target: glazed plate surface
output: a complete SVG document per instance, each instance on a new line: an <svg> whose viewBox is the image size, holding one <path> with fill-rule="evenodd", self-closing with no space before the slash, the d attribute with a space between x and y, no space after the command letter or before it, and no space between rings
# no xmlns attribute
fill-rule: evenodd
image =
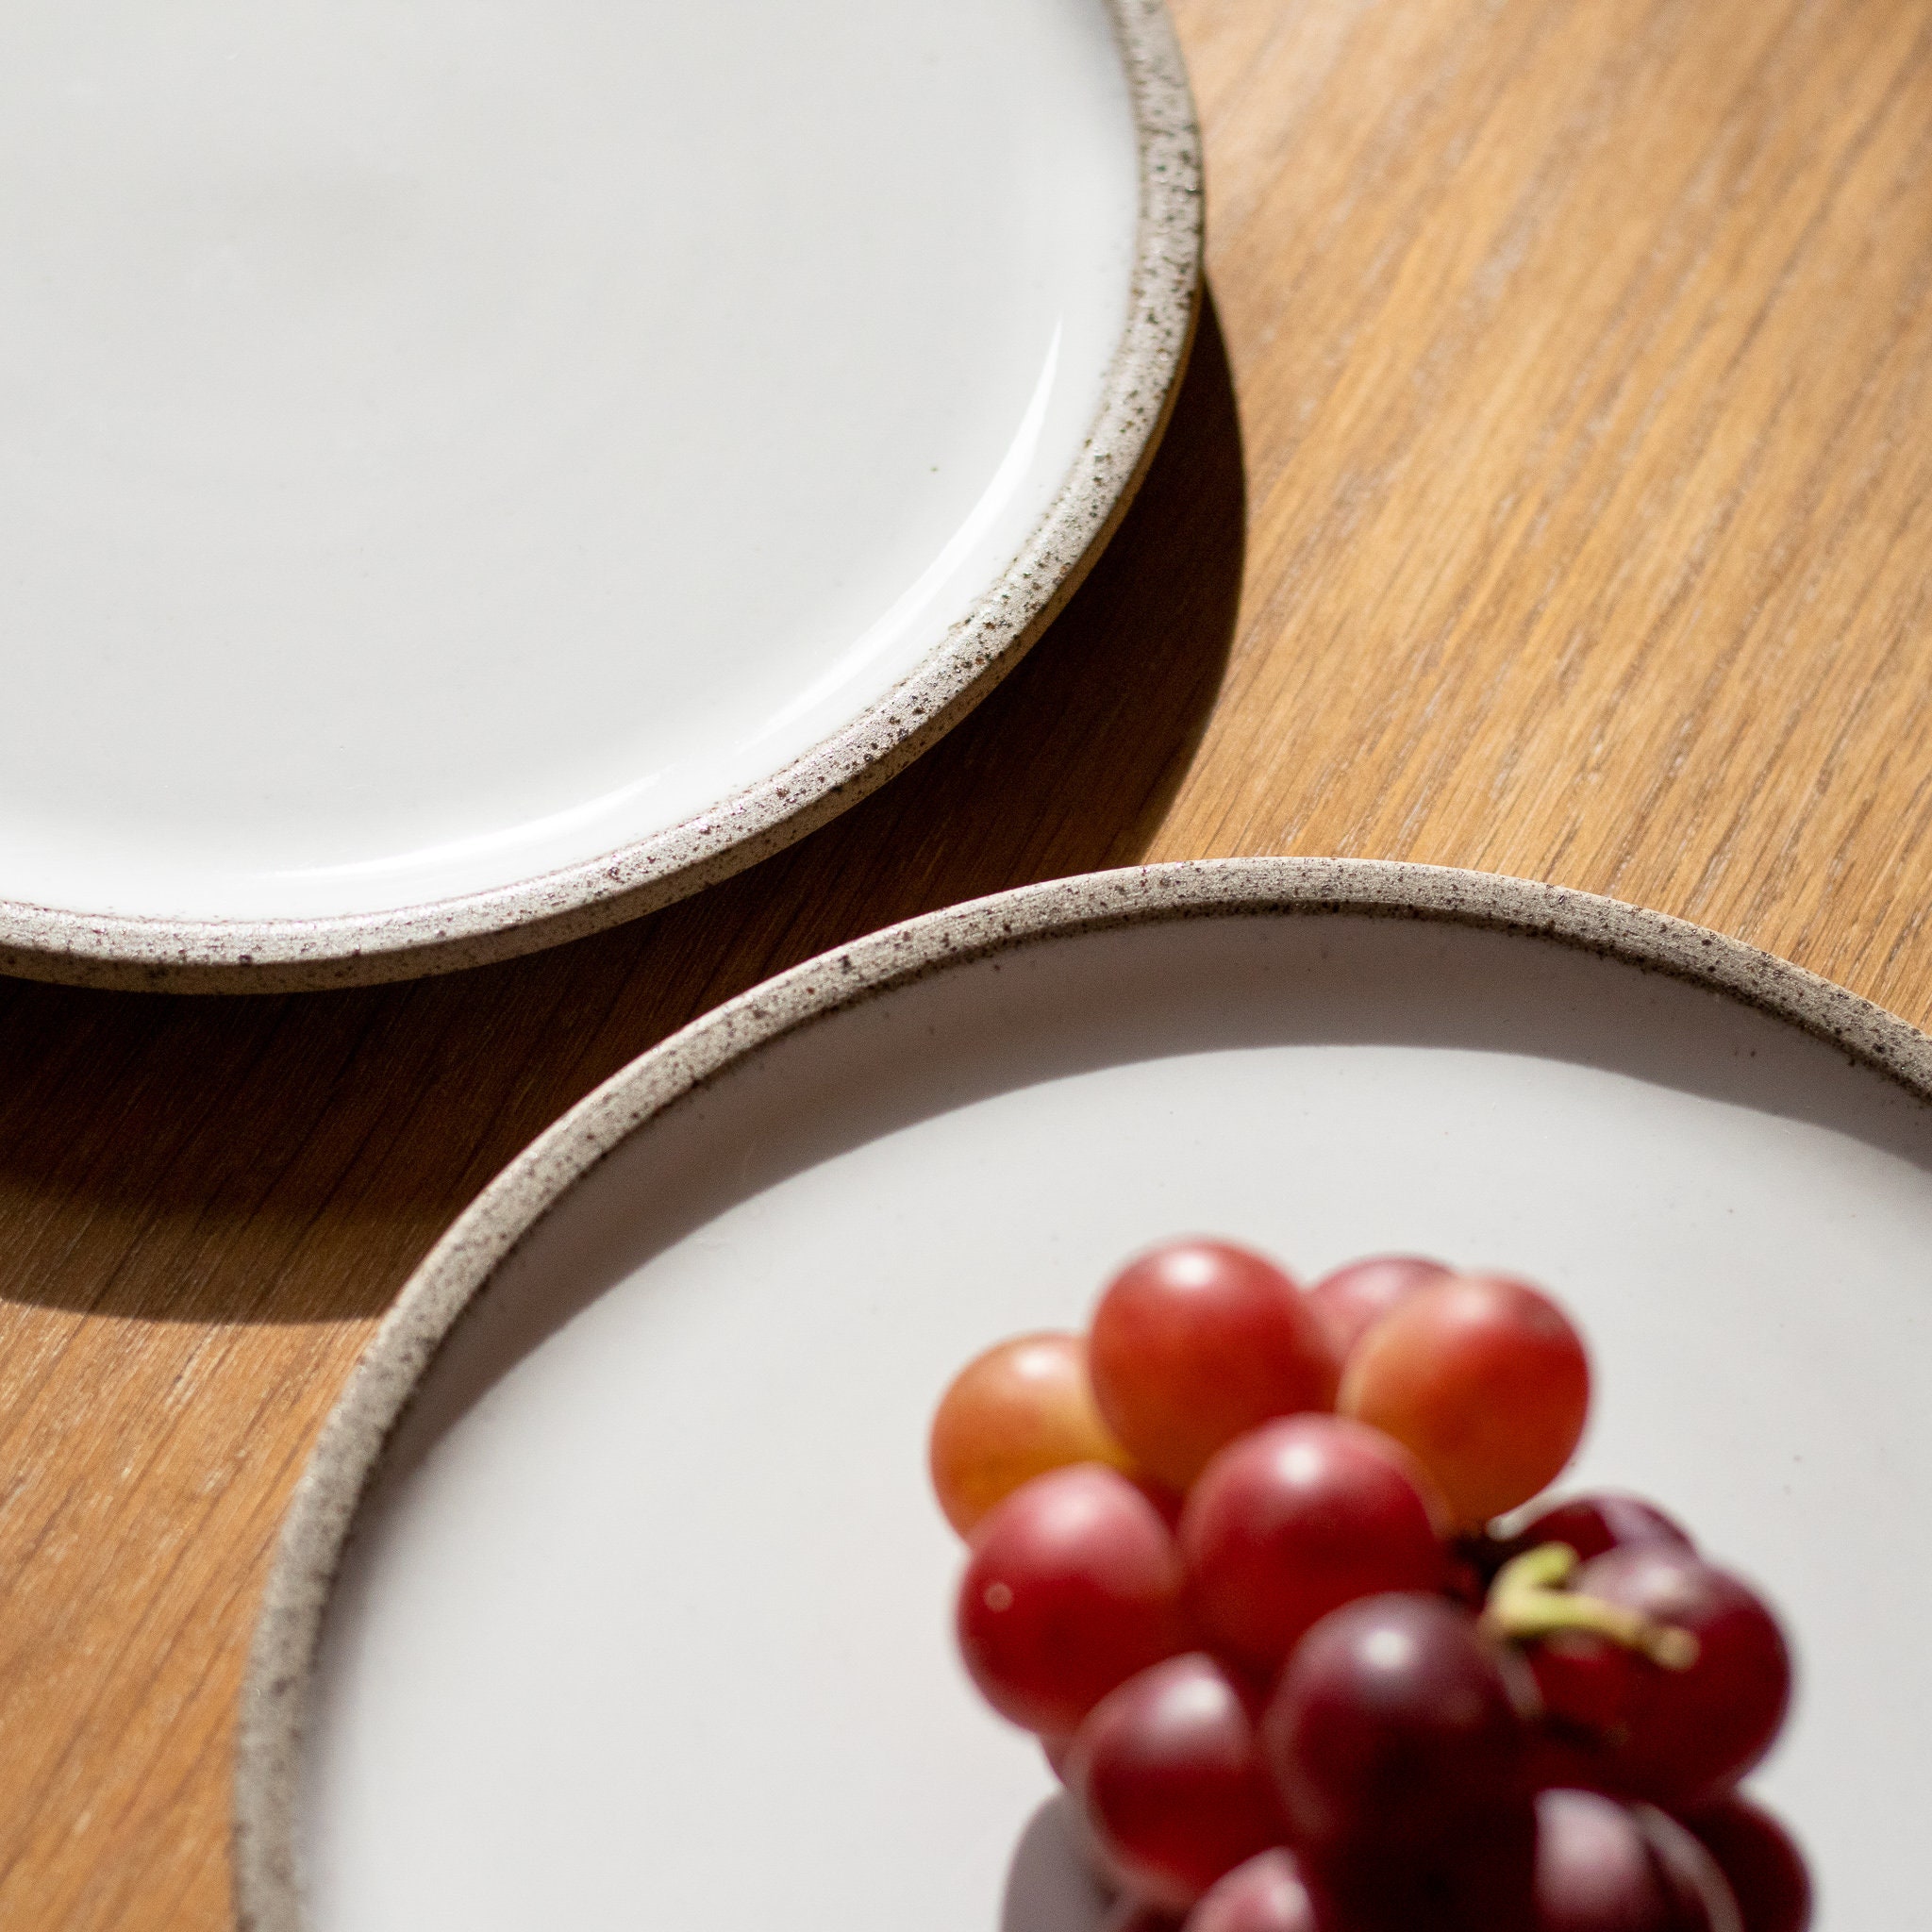
<svg viewBox="0 0 1932 1932"><path fill-rule="evenodd" d="M464 963L604 924L727 873L846 803L964 711L1022 651L1129 496L1183 358L1198 255L1196 137L1160 0L345 0L59 8L34 1L0 17L0 634L9 731L0 772L0 968L113 983L316 985Z"/></svg>
<svg viewBox="0 0 1932 1932"><path fill-rule="evenodd" d="M1072 1857L1038 1750L981 1708L952 1655L948 1608L960 1554L925 1490L923 1432L940 1390L970 1355L1013 1331L1080 1324L1108 1272L1144 1243L1196 1230L1257 1243L1309 1275L1368 1251L1421 1251L1543 1280L1581 1317L1599 1374L1592 1426L1574 1477L1655 1494L1782 1607L1801 1657L1801 1701L1758 1790L1796 1825L1816 1860L1824 1932L1910 1924L1927 1867L1918 1819L1932 1674L1920 1598L1931 1574L1932 1118L1919 1091L1925 1042L1896 1020L1731 942L1578 895L1424 869L1254 861L1042 887L914 924L795 972L658 1050L539 1142L425 1266L339 1415L298 1503L258 1644L239 1788L243 1899L279 1928L298 1891L314 1932L660 1925L703 1932L780 1924L858 1932L1093 1932L1102 1907ZM301 1687L337 1538L375 1440L445 1323L481 1283L426 1372L363 1502Z"/></svg>

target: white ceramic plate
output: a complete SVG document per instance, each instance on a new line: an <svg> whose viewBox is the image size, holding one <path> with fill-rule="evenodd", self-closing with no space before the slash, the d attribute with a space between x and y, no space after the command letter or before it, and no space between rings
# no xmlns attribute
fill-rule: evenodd
<svg viewBox="0 0 1932 1932"><path fill-rule="evenodd" d="M69 8L29 0L0 14L0 656L8 725L0 772L0 970L103 983L272 988L397 976L553 942L674 898L799 835L916 754L1008 670L1106 539L1153 447L1184 357L1198 274L1198 142L1161 0L223 0Z"/></svg>
<svg viewBox="0 0 1932 1932"><path fill-rule="evenodd" d="M1653 1492L1774 1594L1801 1653L1802 1697L1760 1785L1813 1850L1828 1932L1913 1924L1928 1864L1920 1821L1932 1660L1921 1628L1932 1563L1932 1043L1875 1008L1732 941L1602 900L1474 874L1339 861L1235 861L1076 879L930 917L796 969L648 1054L535 1144L462 1220L411 1283L334 1416L297 1499L257 1640L239 1769L237 1873L252 1924L317 1932L658 1925L709 1932L781 1924L848 1932L1091 1932L1099 1905L1067 1851L1038 1751L978 1705L949 1648L949 1600L960 1555L925 1491L923 1431L940 1389L968 1356L1011 1331L1080 1322L1105 1274L1144 1242L1203 1229L1259 1243L1307 1272L1391 1247L1519 1271L1550 1283L1582 1319L1599 1364L1597 1407L1577 1476ZM411 1403L359 1506L364 1479L404 1400Z"/></svg>

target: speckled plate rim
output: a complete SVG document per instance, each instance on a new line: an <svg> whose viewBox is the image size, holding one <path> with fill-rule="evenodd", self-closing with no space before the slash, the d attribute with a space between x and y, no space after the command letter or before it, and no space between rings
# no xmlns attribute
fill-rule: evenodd
<svg viewBox="0 0 1932 1932"><path fill-rule="evenodd" d="M1026 887L925 915L803 963L702 1017L615 1074L546 1130L479 1195L420 1265L381 1324L326 1422L291 1500L257 1621L242 1697L234 1790L233 1867L238 1921L244 1932L299 1932L293 1855L302 1727L321 1623L344 1542L386 1441L446 1336L509 1255L603 1158L678 1103L781 1038L915 981L996 955L1100 931L1199 918L1374 915L1504 931L1584 951L1705 987L1797 1026L1932 1104L1932 1040L1882 1008L1774 956L1687 922L1596 895L1513 877L1400 862L1322 858L1234 858L1132 868Z"/></svg>
<svg viewBox="0 0 1932 1932"><path fill-rule="evenodd" d="M1164 0L1105 0L1115 24L1138 138L1141 202L1128 311L1088 439L1041 519L1000 575L925 658L890 691L790 765L672 827L588 861L508 886L375 914L236 922L93 915L0 898L0 974L117 990L267 993L375 983L464 968L558 944L651 911L723 879L814 830L906 766L974 708L1018 663L1082 580L1131 504L1164 429L1185 368L1198 309L1202 243L1202 147L1185 69Z"/></svg>

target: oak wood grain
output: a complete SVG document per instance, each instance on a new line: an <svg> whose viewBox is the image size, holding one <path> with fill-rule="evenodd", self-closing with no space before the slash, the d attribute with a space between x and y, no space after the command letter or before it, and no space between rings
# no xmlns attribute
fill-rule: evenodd
<svg viewBox="0 0 1932 1932"><path fill-rule="evenodd" d="M368 1327L437 1233L517 1147L594 1083L691 1017L782 966L896 918L1009 884L1134 859L1274 851L1413 858L1544 876L1680 912L1778 950L1924 1023L1932 1014L1932 14L1898 0L1175 0L1208 135L1213 302L1169 438L1117 542L1028 663L937 751L828 829L723 888L636 925L538 958L416 986L261 1001L165 999L0 986L0 1927L219 1926L227 1918L226 1802L234 1700L251 1615L289 1485Z"/></svg>

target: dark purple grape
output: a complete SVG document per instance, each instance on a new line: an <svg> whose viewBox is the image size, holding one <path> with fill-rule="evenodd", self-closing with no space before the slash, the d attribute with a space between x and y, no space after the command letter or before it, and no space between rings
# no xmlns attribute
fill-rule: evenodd
<svg viewBox="0 0 1932 1932"><path fill-rule="evenodd" d="M1528 1734L1511 1698L1498 1657L1467 1611L1436 1595L1391 1592L1345 1605L1315 1624L1290 1659L1264 1721L1264 1746L1297 1848L1365 1846L1411 1852L1441 1846L1472 1820L1507 1809L1521 1795Z"/></svg>
<svg viewBox="0 0 1932 1932"><path fill-rule="evenodd" d="M1512 1553L1551 1542L1567 1543L1584 1562L1613 1548L1662 1544L1689 1551L1694 1548L1690 1538L1675 1522L1653 1505L1638 1497L1617 1492L1596 1492L1558 1502L1537 1512L1507 1543Z"/></svg>
<svg viewBox="0 0 1932 1932"><path fill-rule="evenodd" d="M1131 1898L1123 1898L1116 1903L1104 1924L1103 1932L1181 1932L1182 1921L1169 1914L1158 1910Z"/></svg>
<svg viewBox="0 0 1932 1932"><path fill-rule="evenodd" d="M1715 1862L1691 1835L1659 1812L1586 1790L1546 1790L1537 1797L1536 1892L1537 1932L1741 1932L1737 1907Z"/></svg>
<svg viewBox="0 0 1932 1932"><path fill-rule="evenodd" d="M1809 1878L1802 1854L1781 1824L1758 1805L1735 1794L1683 1821L1717 1860L1736 1897L1745 1932L1807 1932L1811 1917L1812 1901Z"/></svg>
<svg viewBox="0 0 1932 1932"><path fill-rule="evenodd" d="M1383 1845L1344 1845L1303 1855L1303 1869L1321 1932L1538 1932L1534 1895L1536 1834L1534 1811L1525 1800L1497 1811L1465 1818L1445 1842L1425 1850L1394 1850Z"/></svg>
<svg viewBox="0 0 1932 1932"><path fill-rule="evenodd" d="M1519 1556L1548 1543L1567 1544L1582 1562L1615 1547L1661 1544L1691 1550L1691 1541L1679 1525L1654 1506L1639 1498L1616 1492L1596 1492L1551 1505L1537 1512L1520 1531L1506 1537L1488 1532L1457 1538L1451 1548L1451 1562L1486 1591L1503 1567ZM1469 1593L1457 1578L1456 1594Z"/></svg>
<svg viewBox="0 0 1932 1932"><path fill-rule="evenodd" d="M1186 1922L1184 1932L1332 1932L1319 1918L1295 1857L1284 1848L1276 1848L1259 1854L1228 1873L1202 1897Z"/></svg>
<svg viewBox="0 0 1932 1932"><path fill-rule="evenodd" d="M1691 1932L1744 1932L1740 1908L1721 1867L1708 1851L1679 1821L1650 1806L1641 1804L1633 1807L1669 1881Z"/></svg>
<svg viewBox="0 0 1932 1932"><path fill-rule="evenodd" d="M1527 1652L1552 1726L1588 1747L1593 1783L1677 1810L1700 1807L1724 1795L1764 1754L1777 1734L1790 1699L1791 1669L1784 1641L1768 1609L1743 1583L1676 1546L1653 1544L1614 1549L1584 1564L1573 1579L1574 1593L1614 1605L1695 1639L1694 1657L1685 1669L1672 1669L1607 1638L1570 1631L1536 1641Z"/></svg>

